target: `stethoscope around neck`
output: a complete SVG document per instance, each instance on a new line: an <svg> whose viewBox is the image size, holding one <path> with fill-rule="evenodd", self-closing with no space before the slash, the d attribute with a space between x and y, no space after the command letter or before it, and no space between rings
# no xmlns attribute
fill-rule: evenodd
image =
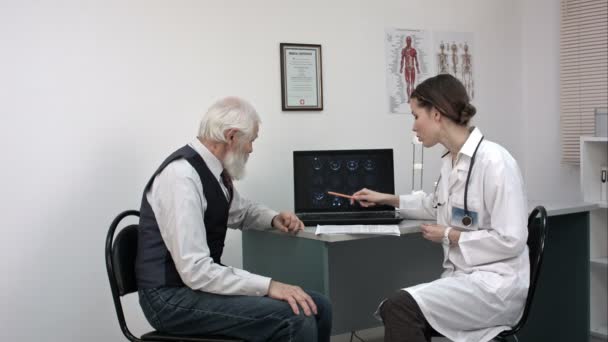
<svg viewBox="0 0 608 342"><path fill-rule="evenodd" d="M461 222L464 227L469 227L473 222L473 220L468 209L468 190L470 179L471 172L475 161L476 154L480 145L484 138L484 136L482 136L475 149L471 159L469 167L465 184L464 199L464 215ZM435 203L432 207L437 208L443 204L438 202L437 197L437 192L439 184L441 180L441 174L440 174L436 183L434 187L433 202Z"/></svg>

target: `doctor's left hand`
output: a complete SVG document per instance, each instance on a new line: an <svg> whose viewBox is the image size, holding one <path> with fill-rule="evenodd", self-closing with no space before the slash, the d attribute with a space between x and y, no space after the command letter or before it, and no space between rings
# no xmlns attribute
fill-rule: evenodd
<svg viewBox="0 0 608 342"><path fill-rule="evenodd" d="M304 226L303 222L292 212L281 212L272 219L272 227L276 228L284 232L290 232L294 234L302 230L303 230Z"/></svg>
<svg viewBox="0 0 608 342"><path fill-rule="evenodd" d="M446 227L446 226L438 224L421 224L421 231L424 238L431 241L439 243L441 243L443 238Z"/></svg>

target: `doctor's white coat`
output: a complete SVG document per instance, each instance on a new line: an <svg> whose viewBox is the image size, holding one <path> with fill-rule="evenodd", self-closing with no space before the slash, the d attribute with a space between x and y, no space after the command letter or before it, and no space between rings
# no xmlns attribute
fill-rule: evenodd
<svg viewBox="0 0 608 342"><path fill-rule="evenodd" d="M523 312L529 284L529 260L527 244L527 202L522 177L516 161L504 148L497 144L484 139L479 146L470 178L468 194L468 210L477 213L477 219L472 226L465 228L459 219L453 219L452 214L463 208L465 185L472 155L483 136L476 127L463 146L453 168L450 154L444 156L436 195L419 192L411 195L400 196L400 212L409 218L422 219L436 218L437 223L462 231L458 245L443 246L444 251L443 272L439 280L403 289L410 293L419 305L425 317L433 328L451 340L472 342L489 341L498 334L516 324Z"/></svg>

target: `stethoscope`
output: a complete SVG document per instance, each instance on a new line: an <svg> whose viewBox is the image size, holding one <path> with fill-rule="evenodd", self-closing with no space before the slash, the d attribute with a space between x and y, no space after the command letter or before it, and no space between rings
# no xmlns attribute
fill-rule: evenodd
<svg viewBox="0 0 608 342"><path fill-rule="evenodd" d="M480 145L484 138L483 136L482 136L475 149L473 154L471 158L470 165L469 167L465 184L464 199L464 215L461 222L465 227L469 227L473 222L473 220L468 209L468 203L467 205L468 197L468 190L471 172L475 161L476 154ZM437 192L439 184L441 180L441 173L434 187L433 201L435 204L432 208L437 208L444 204L438 202Z"/></svg>

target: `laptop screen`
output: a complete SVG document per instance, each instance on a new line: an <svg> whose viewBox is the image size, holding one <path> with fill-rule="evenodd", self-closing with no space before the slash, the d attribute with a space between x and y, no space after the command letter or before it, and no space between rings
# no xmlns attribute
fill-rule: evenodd
<svg viewBox="0 0 608 342"><path fill-rule="evenodd" d="M352 206L349 199L330 195L326 191L338 192L350 195L363 188L394 194L394 180L393 149L371 149L369 150L337 150L293 151L294 173L294 180L295 212L339 212L362 211L395 210L390 206L377 206L369 208L363 208L356 202Z"/></svg>

